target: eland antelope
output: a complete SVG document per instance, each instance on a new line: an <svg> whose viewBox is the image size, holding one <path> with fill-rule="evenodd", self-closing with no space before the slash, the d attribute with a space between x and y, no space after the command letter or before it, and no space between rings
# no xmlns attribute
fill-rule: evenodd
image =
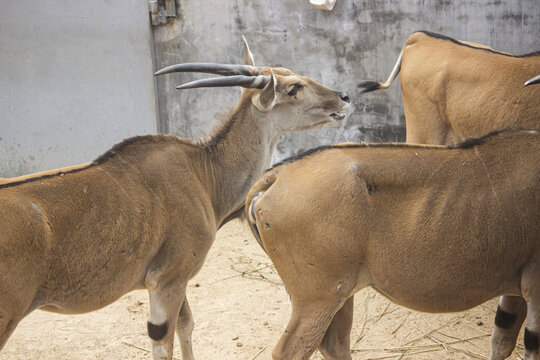
<svg viewBox="0 0 540 360"><path fill-rule="evenodd" d="M172 359L174 331L180 340L183 360L193 360L191 340L193 322L186 295L186 284L201 268L219 227L229 219L240 214L249 188L271 163L272 154L283 133L339 125L350 100L345 93L333 90L284 68L255 67L246 42L244 65L197 63L173 65L158 71L156 76L181 71L213 73L225 76L199 80L177 87L240 86L244 88L234 110L209 138L194 142L171 135L138 136L124 140L92 162L69 168L9 180L0 186L0 350L21 319L36 308L61 313L83 313L101 308L134 289L148 289L150 302L148 333L152 341L152 355L155 360Z"/></svg>
<svg viewBox="0 0 540 360"><path fill-rule="evenodd" d="M290 296L293 308L289 324L273 352L273 359L306 360L318 347L326 359L351 359L348 338L336 344L337 337L329 338L328 333L343 307L350 313L354 293L367 286L372 287L396 303L418 311L431 312L453 312L466 310L502 294L491 340L491 360L505 359L513 352L518 333L525 318L525 359L539 359L540 309L540 132L535 130L510 129L492 132L480 138L473 138L454 146L398 144L341 144L317 148L275 166L263 174L250 191L246 199L245 211L253 234L273 262Z"/></svg>
<svg viewBox="0 0 540 360"><path fill-rule="evenodd" d="M425 31L419 31L414 33L408 38L388 79L383 83L369 81L363 82L358 85L365 92L388 88L400 72L402 93L406 123L406 139L408 143L441 144L454 144L467 138L480 136L492 130L514 126L529 128L540 128L540 87L531 87L523 88L523 83L540 72L540 51L526 55L518 56L497 51L483 45L464 41L460 41L441 35Z"/></svg>

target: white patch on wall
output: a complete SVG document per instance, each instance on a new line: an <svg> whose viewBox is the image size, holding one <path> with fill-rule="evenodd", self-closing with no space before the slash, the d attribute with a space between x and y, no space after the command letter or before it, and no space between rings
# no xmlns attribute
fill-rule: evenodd
<svg viewBox="0 0 540 360"><path fill-rule="evenodd" d="M331 11L337 1L338 0L310 0L310 3L314 6L321 9Z"/></svg>

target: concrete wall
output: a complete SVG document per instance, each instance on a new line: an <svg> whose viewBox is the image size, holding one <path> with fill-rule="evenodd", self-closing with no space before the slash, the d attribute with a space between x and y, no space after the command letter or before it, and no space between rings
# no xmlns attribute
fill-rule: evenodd
<svg viewBox="0 0 540 360"><path fill-rule="evenodd" d="M157 132L157 122L152 59L152 37L149 23L148 4L145 0L134 1L82 0L66 1L46 0L2 1L0 3L0 177L10 177L31 172L71 165L92 160L119 141L132 135Z"/></svg>
<svg viewBox="0 0 540 360"><path fill-rule="evenodd" d="M157 63L152 65L152 42L147 1L111 1L107 0L83 1L26 0L28 1L0 1L0 178L90 161L122 139L132 135L163 131L194 139L205 134L217 113L233 105L238 97L239 89L203 89L175 91L175 85L204 75L180 74L160 78L158 85L160 120L157 120L152 72L156 68L179 62L196 61L236 63L242 60L241 34L248 38L258 65L284 66L334 88L348 92L354 103L342 128L319 130L308 133L287 135L279 146L276 160L314 146L344 141L404 140L404 119L398 82L389 91L359 96L356 86L361 79L382 80L387 77L403 43L411 32L420 29L430 30L458 38L483 43L508 52L525 53L540 49L540 8L537 0L479 2L475 0L446 1L396 0L363 1L339 0L333 11L328 12L312 7L307 0L177 0L178 19L174 23L153 28Z"/></svg>
<svg viewBox="0 0 540 360"><path fill-rule="evenodd" d="M359 96L356 84L362 80L385 80L392 68L402 46L409 34L417 30L429 30L457 38L486 44L503 51L519 54L540 50L540 7L537 0L499 1L457 0L453 1L393 0L362 1L338 0L334 10L329 12L313 8L307 0L204 0L178 0L179 19L173 24L155 30L156 59L157 67L183 62L198 61L236 63L242 60L241 34L245 35L254 53L257 65L282 65L300 74L314 78L331 87L348 92L354 103L343 126L338 129L322 129L308 133L287 135L279 147L276 159L319 145L345 141L404 141L404 116L398 80L388 91ZM185 137L194 138L205 134L216 114L222 109L234 104L239 95L239 89L221 89L173 90L176 84L205 76L198 74L178 74L159 79L158 86L162 129Z"/></svg>

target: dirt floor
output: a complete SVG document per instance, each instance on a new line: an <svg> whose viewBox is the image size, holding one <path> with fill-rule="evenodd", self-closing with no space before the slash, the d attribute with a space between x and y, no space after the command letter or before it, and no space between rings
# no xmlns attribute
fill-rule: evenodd
<svg viewBox="0 0 540 360"><path fill-rule="evenodd" d="M234 359L243 360L270 359L272 350L287 323L291 309L288 296L269 260L243 223L234 221L221 229L203 268L188 286L188 297L194 315L195 327L193 334L194 352L197 359ZM365 289L355 295L355 322L352 335L353 359L487 359L489 352L489 335L492 330L496 299L467 312L439 315L419 313L397 306L371 289ZM146 334L146 322L148 314L148 300L146 291L137 291L128 294L106 308L87 314L71 316L35 311L21 322L0 355L0 360L52 359L57 360L90 360L151 359L149 339ZM521 359L522 348L520 344L510 359ZM180 347L175 343L175 359L180 359ZM323 359L317 352L311 359Z"/></svg>

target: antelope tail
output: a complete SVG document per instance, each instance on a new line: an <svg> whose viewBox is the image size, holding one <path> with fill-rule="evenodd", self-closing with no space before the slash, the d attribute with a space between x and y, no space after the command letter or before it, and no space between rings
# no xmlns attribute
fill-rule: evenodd
<svg viewBox="0 0 540 360"><path fill-rule="evenodd" d="M405 47L403 47L393 68L391 73L386 81L387 82L382 83L373 81L364 81L358 84L358 88L362 89L360 92L360 94L371 92L377 90L381 90L389 88L396 78L400 71L401 65L402 60Z"/></svg>
<svg viewBox="0 0 540 360"><path fill-rule="evenodd" d="M277 177L277 170L270 170L260 178L258 182L253 186L246 198L245 206L246 216L251 231L254 236L261 247L266 253L266 250L264 246L259 232L257 226L257 220L255 215L257 210L257 202L261 199L265 192L275 181Z"/></svg>

